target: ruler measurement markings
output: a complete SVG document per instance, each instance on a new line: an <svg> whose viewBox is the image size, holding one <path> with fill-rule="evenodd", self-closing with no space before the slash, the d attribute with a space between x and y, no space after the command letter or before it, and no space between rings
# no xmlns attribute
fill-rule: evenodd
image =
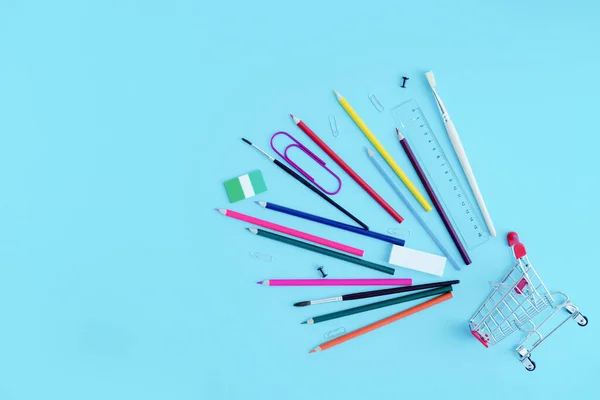
<svg viewBox="0 0 600 400"><path fill-rule="evenodd" d="M489 239L487 234L480 229L481 224L468 199L463 188L429 124L424 116L422 111L415 101L410 101L394 109L394 115L407 132L407 136L410 142L416 150L415 152L420 161L423 168L449 216L467 247L471 249L481 244ZM439 184L450 192L451 202L444 201L444 197L449 194L439 190L437 182L441 180ZM437 164L437 168L432 168L433 174L426 168L433 163ZM422 152L428 162L423 162Z"/></svg>

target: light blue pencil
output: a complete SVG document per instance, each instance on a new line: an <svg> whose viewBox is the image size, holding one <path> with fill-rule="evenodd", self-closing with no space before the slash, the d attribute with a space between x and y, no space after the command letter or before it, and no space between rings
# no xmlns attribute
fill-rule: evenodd
<svg viewBox="0 0 600 400"><path fill-rule="evenodd" d="M411 205L406 197L397 186L378 160L374 157L374 153L370 150L367 150L369 157L373 164L388 183L393 189L424 229L453 266L458 270L461 270L461 267L438 239L412 205Z"/></svg>

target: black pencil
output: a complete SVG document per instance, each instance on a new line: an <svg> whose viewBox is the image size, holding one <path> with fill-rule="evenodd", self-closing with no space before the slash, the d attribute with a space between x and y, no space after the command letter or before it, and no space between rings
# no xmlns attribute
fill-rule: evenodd
<svg viewBox="0 0 600 400"><path fill-rule="evenodd" d="M353 300L361 299L392 294L406 292L439 287L443 286L452 285L460 283L459 279L458 280L447 281L424 284L400 287L361 292L317 300L297 302L293 306L300 307L316 304L333 302Z"/></svg>
<svg viewBox="0 0 600 400"><path fill-rule="evenodd" d="M273 162L280 168L288 174L321 197L346 215L362 227L367 230L369 230L369 227L351 213L341 206L336 202L326 195L304 178L298 174L290 168L261 149L245 138L241 138L244 142L253 147L259 151Z"/></svg>

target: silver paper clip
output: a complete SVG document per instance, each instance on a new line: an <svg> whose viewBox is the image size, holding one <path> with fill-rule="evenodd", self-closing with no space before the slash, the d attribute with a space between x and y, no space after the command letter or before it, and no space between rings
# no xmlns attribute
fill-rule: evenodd
<svg viewBox="0 0 600 400"><path fill-rule="evenodd" d="M333 136L337 138L339 135L339 130L338 126L337 121L334 115L330 115L329 118L329 122L331 130Z"/></svg>
<svg viewBox="0 0 600 400"><path fill-rule="evenodd" d="M327 339L335 337L343 334L347 332L345 327L341 326L343 327L340 327L331 331L325 333L324 336Z"/></svg>
<svg viewBox="0 0 600 400"><path fill-rule="evenodd" d="M390 235L396 236L404 238L410 236L411 232L411 230L410 229L398 228L390 228L387 230Z"/></svg>
<svg viewBox="0 0 600 400"><path fill-rule="evenodd" d="M250 251L249 254L253 257L261 261L266 262L272 262L273 258L273 256L268 254L264 254L264 253Z"/></svg>
<svg viewBox="0 0 600 400"><path fill-rule="evenodd" d="M370 93L368 97L371 102L373 105L377 110L377 111L382 112L384 111L384 107L374 94Z"/></svg>

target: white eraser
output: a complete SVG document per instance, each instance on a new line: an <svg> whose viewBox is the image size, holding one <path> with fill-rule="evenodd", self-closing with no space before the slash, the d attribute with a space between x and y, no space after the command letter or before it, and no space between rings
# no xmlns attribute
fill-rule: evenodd
<svg viewBox="0 0 600 400"><path fill-rule="evenodd" d="M395 265L414 270L439 276L442 276L445 268L446 258L441 256L412 249L402 246L392 245L392 249L390 254L389 263Z"/></svg>

